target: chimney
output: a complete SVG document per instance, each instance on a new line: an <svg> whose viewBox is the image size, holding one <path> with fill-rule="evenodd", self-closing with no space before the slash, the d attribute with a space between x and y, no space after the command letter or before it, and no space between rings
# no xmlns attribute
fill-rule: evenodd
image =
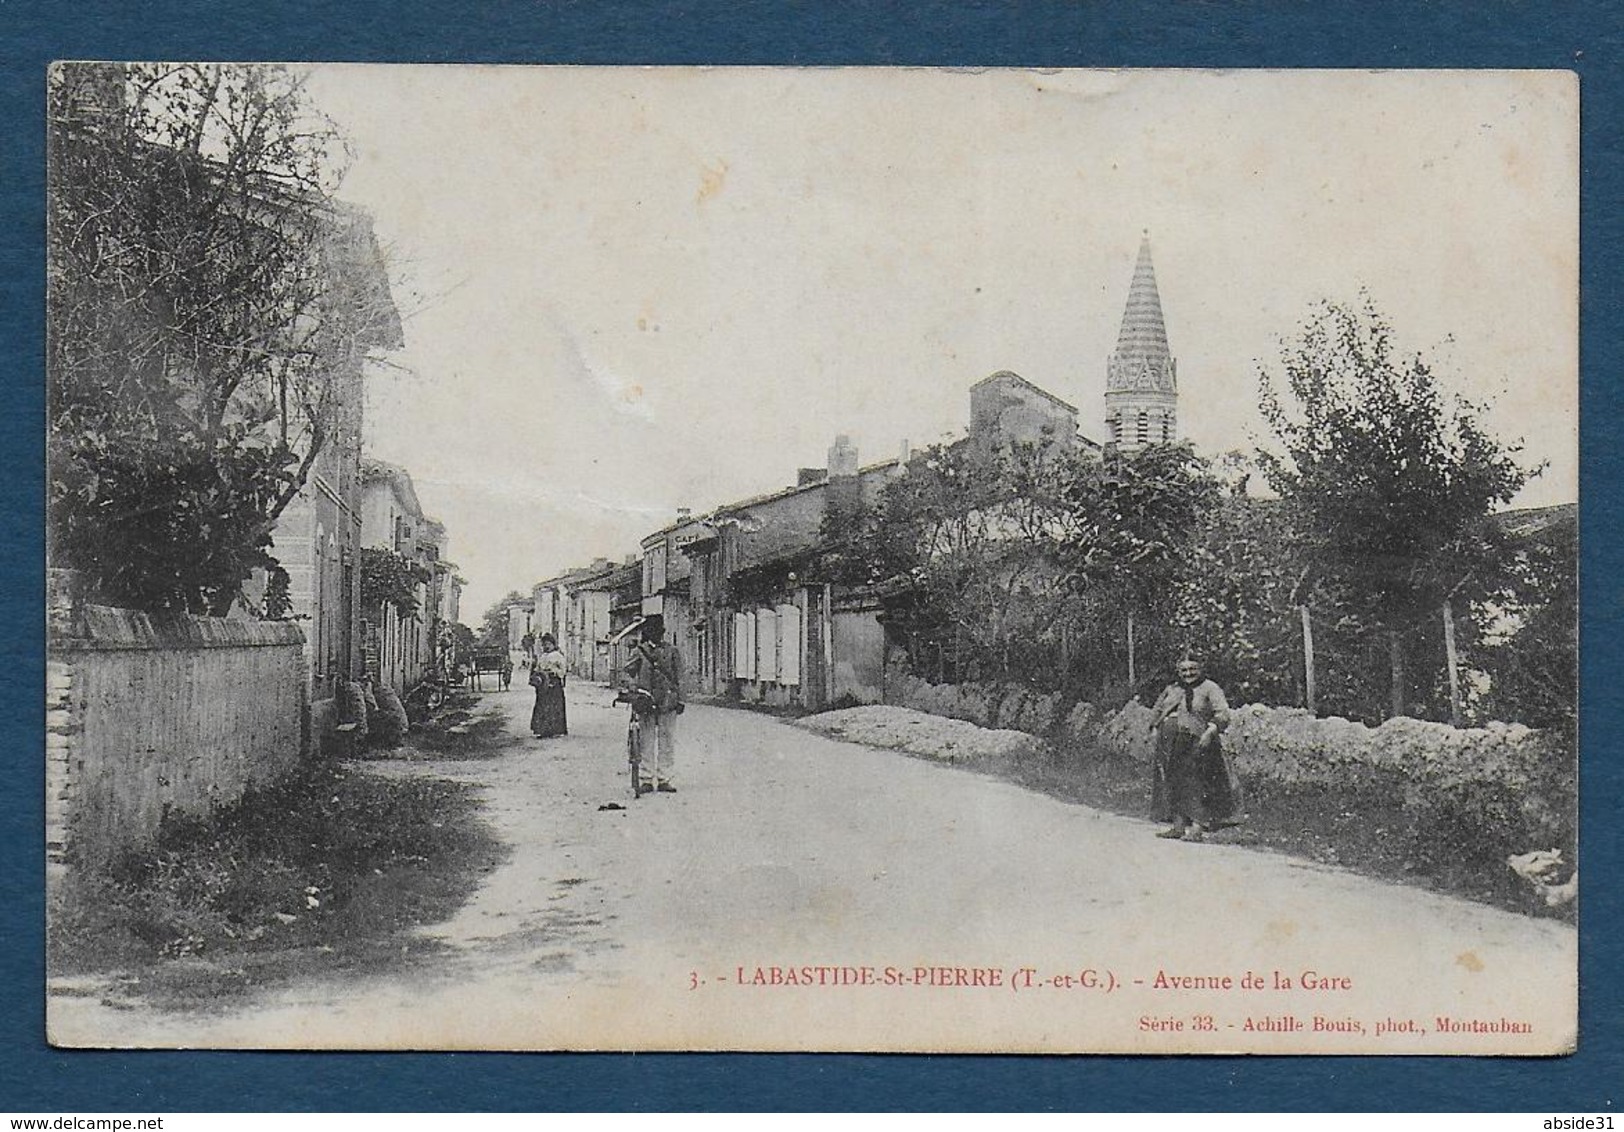
<svg viewBox="0 0 1624 1132"><path fill-rule="evenodd" d="M825 468L811 468L803 467L798 470L796 486L801 487L821 482L828 476Z"/></svg>
<svg viewBox="0 0 1624 1132"><path fill-rule="evenodd" d="M910 443L907 438L903 438L900 443L900 449L897 463L901 466L906 466L911 458L911 452Z"/></svg>
<svg viewBox="0 0 1624 1132"><path fill-rule="evenodd" d="M856 514L861 505L861 482L859 478L858 451L846 434L839 434L828 452L828 484L825 500L825 526L842 526Z"/></svg>
<svg viewBox="0 0 1624 1132"><path fill-rule="evenodd" d="M678 521L685 521L691 518L692 514L691 508L687 507L678 507L676 511Z"/></svg>
<svg viewBox="0 0 1624 1132"><path fill-rule="evenodd" d="M830 478L855 476L858 472L858 450L846 434L838 434L828 452L827 460L828 474Z"/></svg>

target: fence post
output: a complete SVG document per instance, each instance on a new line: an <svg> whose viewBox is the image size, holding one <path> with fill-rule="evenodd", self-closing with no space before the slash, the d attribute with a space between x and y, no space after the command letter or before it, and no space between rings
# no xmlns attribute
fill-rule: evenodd
<svg viewBox="0 0 1624 1132"><path fill-rule="evenodd" d="M1305 692L1306 706L1311 714L1317 714L1316 671L1313 635L1309 607L1305 604L1299 606L1303 636L1305 672Z"/></svg>
<svg viewBox="0 0 1624 1132"><path fill-rule="evenodd" d="M1454 620L1451 600L1445 599L1442 609L1448 679L1450 695L1450 720L1453 727L1460 728L1462 724L1462 710Z"/></svg>
<svg viewBox="0 0 1624 1132"><path fill-rule="evenodd" d="M1391 715L1395 718L1406 715L1405 696L1406 692L1403 650L1399 632L1395 629L1389 629L1387 633L1391 674Z"/></svg>
<svg viewBox="0 0 1624 1132"><path fill-rule="evenodd" d="M1131 609L1127 615L1127 645L1128 679L1130 689L1137 686L1136 669L1134 619Z"/></svg>

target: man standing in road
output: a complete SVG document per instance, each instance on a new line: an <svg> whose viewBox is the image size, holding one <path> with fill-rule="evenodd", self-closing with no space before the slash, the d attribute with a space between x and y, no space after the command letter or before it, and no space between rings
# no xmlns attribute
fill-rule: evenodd
<svg viewBox="0 0 1624 1132"><path fill-rule="evenodd" d="M666 792L676 792L670 780L674 769L676 749L676 719L685 709L682 693L682 663L678 650L664 640L664 625L662 616L654 615L645 620L642 630L642 639L624 669L625 682L630 689L647 693L653 704L653 717L644 723L644 735L655 739L655 750L645 749L645 765L651 764L659 766L659 790Z"/></svg>

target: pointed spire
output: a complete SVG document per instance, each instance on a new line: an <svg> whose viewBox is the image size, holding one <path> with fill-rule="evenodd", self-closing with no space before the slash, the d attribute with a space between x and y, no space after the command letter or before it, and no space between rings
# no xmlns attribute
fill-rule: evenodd
<svg viewBox="0 0 1624 1132"><path fill-rule="evenodd" d="M1171 358L1151 253L1148 231L1144 231L1116 347L1110 368L1110 388L1151 388L1172 392Z"/></svg>
<svg viewBox="0 0 1624 1132"><path fill-rule="evenodd" d="M1107 360L1106 423L1112 442L1129 451L1148 444L1172 441L1177 438L1177 367L1169 348L1147 231L1143 232L1116 348Z"/></svg>

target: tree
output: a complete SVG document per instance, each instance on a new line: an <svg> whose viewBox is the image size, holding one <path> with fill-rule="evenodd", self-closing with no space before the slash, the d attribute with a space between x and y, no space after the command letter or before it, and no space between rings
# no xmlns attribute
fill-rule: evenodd
<svg viewBox="0 0 1624 1132"><path fill-rule="evenodd" d="M1291 532L1282 509L1273 501L1248 497L1243 475L1201 516L1187 567L1171 585L1172 625L1175 642L1199 651L1207 669L1224 687L1235 703L1293 704L1303 702L1301 624L1294 601L1300 576L1294 566Z"/></svg>
<svg viewBox="0 0 1624 1132"><path fill-rule="evenodd" d="M1416 643L1437 633L1446 600L1464 607L1497 591L1504 583L1508 549L1487 519L1492 509L1509 502L1535 472L1518 463L1519 447L1503 445L1481 426L1479 407L1447 392L1423 356L1398 357L1388 323L1367 298L1359 308L1325 302L1314 310L1298 337L1283 347L1280 377L1260 371L1260 408L1279 449L1258 451L1267 484L1279 495L1295 530L1305 583L1355 639L1379 632L1388 652L1390 714L1406 714L1415 702L1434 700L1443 649L1427 647L1439 659L1424 675L1411 671L1407 663Z"/></svg>
<svg viewBox="0 0 1624 1132"><path fill-rule="evenodd" d="M1076 462L1060 488L1065 523L1058 533L1056 555L1076 596L1084 634L1109 661L1098 675L1104 684L1116 683L1132 669L1136 681L1155 667L1166 667L1173 660L1172 653L1194 642L1177 639L1178 625L1175 618L1177 586L1190 576L1201 531L1218 500L1218 481L1188 443L1152 445L1129 453L1111 445L1095 458Z"/></svg>
<svg viewBox="0 0 1624 1132"><path fill-rule="evenodd" d="M335 128L309 104L300 78L282 67L62 64L50 74L48 133L48 519L52 560L81 571L99 599L139 608L226 613L253 569L278 566L269 550L276 519L298 493L334 431L359 427L333 376L366 349L399 335L388 293L354 268L375 251L367 225L331 197L342 170L343 143Z"/></svg>
<svg viewBox="0 0 1624 1132"><path fill-rule="evenodd" d="M1530 726L1560 728L1574 735L1577 725L1578 591L1577 582L1577 524L1572 517L1552 523L1549 529L1525 540L1514 560L1512 583L1501 624L1493 626L1479 654L1481 667L1490 678L1487 702L1480 706L1488 718L1519 721Z"/></svg>
<svg viewBox="0 0 1624 1132"><path fill-rule="evenodd" d="M531 598L515 589L487 609L477 630L475 640L479 648L508 650L509 645L509 610L511 606L528 604Z"/></svg>
<svg viewBox="0 0 1624 1132"><path fill-rule="evenodd" d="M916 453L905 474L888 484L858 547L836 545L841 563L866 563L869 579L907 583L906 593L893 599L889 619L909 638L916 668L944 678L961 679L991 676L1054 680L1055 673L1041 670L1053 656L1037 645L1059 635L1067 591L1052 554L1062 501L1053 486L1065 478L1074 454L1033 445L991 446L970 440L932 446Z"/></svg>
<svg viewBox="0 0 1624 1132"><path fill-rule="evenodd" d="M1119 684L1127 669L1112 642L1124 642L1128 615L1139 618L1141 638L1154 635L1164 652L1170 645L1174 584L1188 573L1203 520L1217 496L1217 482L1187 445L1154 446L1131 455L1112 448L1099 454L1047 445L986 445L971 440L922 450L904 475L890 484L855 550L837 539L837 563L865 563L871 578L907 579L906 591L892 598L888 619L908 635L915 665L921 671L955 679L995 677L1050 687Z"/></svg>

